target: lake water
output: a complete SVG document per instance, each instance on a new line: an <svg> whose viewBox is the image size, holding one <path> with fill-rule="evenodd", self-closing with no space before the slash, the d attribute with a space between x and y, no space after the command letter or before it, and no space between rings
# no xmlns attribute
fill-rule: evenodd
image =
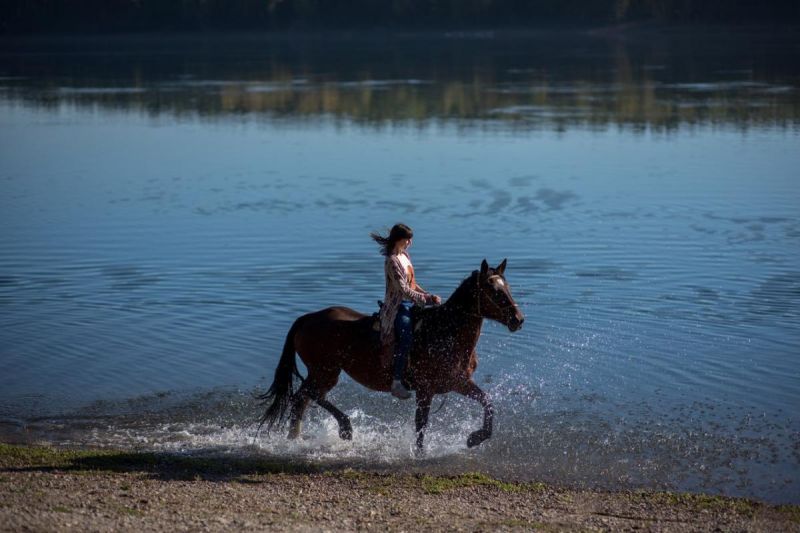
<svg viewBox="0 0 800 533"><path fill-rule="evenodd" d="M502 477L606 488L652 487L750 496L777 502L800 502L800 44L794 36L726 31L704 36L680 32L654 35L454 34L420 36L267 38L244 36L5 41L0 44L0 434L1 440L266 456L402 471L449 472L479 470ZM383 292L382 259L367 234L401 221L416 229L412 254L420 283L445 298L486 257L493 265L508 257L507 279L528 320L519 333L487 322L479 346L477 380L496 402L495 436L479 448L467 451L466 436L480 424L481 407L452 395L431 420L426 457L413 455L413 406L342 379L329 398L354 418L354 441L339 441L333 419L311 408L303 439L288 443L281 434L256 436L257 406L251 395L268 387L287 331L296 316L336 303L371 313Z"/></svg>

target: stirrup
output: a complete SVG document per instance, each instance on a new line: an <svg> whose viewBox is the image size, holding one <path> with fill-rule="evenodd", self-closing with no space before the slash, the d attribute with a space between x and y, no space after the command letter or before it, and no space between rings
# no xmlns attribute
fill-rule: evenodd
<svg viewBox="0 0 800 533"><path fill-rule="evenodd" d="M391 390L391 394L395 397L402 399L408 399L411 397L411 393L406 389L400 380L395 379L392 383Z"/></svg>

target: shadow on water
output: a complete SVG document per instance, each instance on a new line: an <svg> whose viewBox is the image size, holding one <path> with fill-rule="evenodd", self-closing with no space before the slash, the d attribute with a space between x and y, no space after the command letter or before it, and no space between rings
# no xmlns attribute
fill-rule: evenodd
<svg viewBox="0 0 800 533"><path fill-rule="evenodd" d="M324 469L318 465L290 460L268 459L253 457L227 457L209 452L192 456L166 453L110 451L82 451L41 448L17 448L6 445L0 445L6 456L1 472L49 472L53 471L82 472L101 471L123 473L145 473L154 479L169 480L242 481L243 476L270 474L302 474L346 469L347 465L326 465ZM23 458L29 466L14 466Z"/></svg>

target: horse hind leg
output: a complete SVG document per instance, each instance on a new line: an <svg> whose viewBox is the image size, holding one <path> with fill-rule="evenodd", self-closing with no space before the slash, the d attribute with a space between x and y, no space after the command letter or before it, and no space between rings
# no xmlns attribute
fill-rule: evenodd
<svg viewBox="0 0 800 533"><path fill-rule="evenodd" d="M351 422L349 417L326 399L327 393L335 386L338 381L339 371L334 374L322 376L318 374L310 377L308 392L309 396L321 407L330 413L336 420L339 426L339 435L342 440L352 440L353 431Z"/></svg>
<svg viewBox="0 0 800 533"><path fill-rule="evenodd" d="M293 401L290 419L289 431L287 437L292 440L299 437L302 427L302 419L311 400L314 399L317 404L333 415L339 425L339 435L342 440L352 440L352 425L348 416L328 401L318 392L306 382L297 392Z"/></svg>
<svg viewBox="0 0 800 533"><path fill-rule="evenodd" d="M302 420L311 399L309 388L307 385L308 382L304 382L295 394L293 400L291 409L289 429L287 438L293 440L299 437L302 427Z"/></svg>
<svg viewBox="0 0 800 533"><path fill-rule="evenodd" d="M350 419L347 415L332 404L331 404L324 396L316 399L317 404L319 405L329 412L337 421L339 425L339 435L342 440L352 440L352 433L353 435L352 425Z"/></svg>

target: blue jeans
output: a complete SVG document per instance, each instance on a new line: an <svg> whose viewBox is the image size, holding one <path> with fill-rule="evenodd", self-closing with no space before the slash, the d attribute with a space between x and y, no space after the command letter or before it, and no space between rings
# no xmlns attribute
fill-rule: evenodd
<svg viewBox="0 0 800 533"><path fill-rule="evenodd" d="M414 303L410 301L402 301L398 308L394 323L396 339L396 343L393 362L393 375L394 379L401 380L412 343L412 336L411 309Z"/></svg>

